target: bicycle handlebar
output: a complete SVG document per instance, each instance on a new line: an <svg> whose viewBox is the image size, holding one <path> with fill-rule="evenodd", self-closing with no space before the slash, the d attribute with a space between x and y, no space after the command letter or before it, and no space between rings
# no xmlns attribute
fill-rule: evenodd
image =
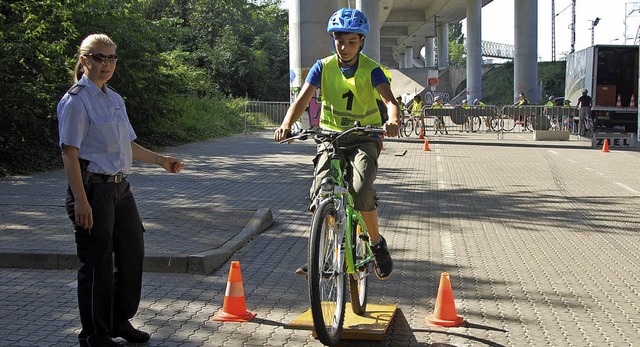
<svg viewBox="0 0 640 347"><path fill-rule="evenodd" d="M289 142L293 140L306 140L312 137L328 138L332 139L332 142L337 140L342 137L355 132L360 132L366 134L375 134L382 135L386 132L384 129L371 126L359 126L357 125L343 132L329 130L319 129L308 129L302 130L297 134L290 133L290 136L283 140L279 141L279 143Z"/></svg>

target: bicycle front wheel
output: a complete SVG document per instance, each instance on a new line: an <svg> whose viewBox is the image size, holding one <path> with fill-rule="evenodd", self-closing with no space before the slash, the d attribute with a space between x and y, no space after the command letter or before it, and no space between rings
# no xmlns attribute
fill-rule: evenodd
<svg viewBox="0 0 640 347"><path fill-rule="evenodd" d="M406 137L409 137L412 133L414 128L414 124L413 120L410 119L406 121L403 128L403 131Z"/></svg>
<svg viewBox="0 0 640 347"><path fill-rule="evenodd" d="M369 278L369 274L372 273L372 264L367 258L367 249L368 237L362 233L362 228L355 221L353 229L352 237L355 247L354 257L355 273L349 276L350 284L350 291L352 311L358 315L363 315L366 310Z"/></svg>
<svg viewBox="0 0 640 347"><path fill-rule="evenodd" d="M425 129L424 126L424 124L422 120L416 120L415 127L414 125L415 134L418 136L420 136L421 132L427 133L426 132L426 127ZM423 131L423 127L424 129Z"/></svg>
<svg viewBox="0 0 640 347"><path fill-rule="evenodd" d="M314 214L309 242L309 256L308 279L310 303L315 331L319 340L326 345L335 345L339 340L342 332L345 313L345 282L344 261L342 256L340 235L337 212L333 201L329 200L320 205Z"/></svg>

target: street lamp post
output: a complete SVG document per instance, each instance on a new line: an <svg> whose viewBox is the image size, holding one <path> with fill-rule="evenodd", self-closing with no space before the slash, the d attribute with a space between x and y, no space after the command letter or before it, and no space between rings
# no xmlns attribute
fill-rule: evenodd
<svg viewBox="0 0 640 347"><path fill-rule="evenodd" d="M599 16L598 18L597 16L594 20L590 20L591 24L591 46L594 46L594 31L595 26L597 26L600 20Z"/></svg>

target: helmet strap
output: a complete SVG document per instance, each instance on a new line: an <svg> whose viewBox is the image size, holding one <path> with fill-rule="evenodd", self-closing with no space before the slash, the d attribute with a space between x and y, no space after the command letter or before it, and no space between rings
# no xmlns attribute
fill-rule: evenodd
<svg viewBox="0 0 640 347"><path fill-rule="evenodd" d="M349 66L347 67L351 67L351 63L355 60L357 61L358 57L359 57L359 53L357 54L352 58L348 60L345 60L341 58L339 54L336 53L338 57L339 62L343 64Z"/></svg>

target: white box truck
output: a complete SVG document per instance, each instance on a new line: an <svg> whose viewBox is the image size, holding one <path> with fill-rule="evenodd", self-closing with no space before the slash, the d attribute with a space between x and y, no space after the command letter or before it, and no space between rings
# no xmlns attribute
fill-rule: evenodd
<svg viewBox="0 0 640 347"><path fill-rule="evenodd" d="M568 54L566 63L565 98L571 101L571 105L575 106L583 88L588 89L588 94L593 98L592 107L592 115L595 119L597 132L608 133L636 133L638 124L638 81L639 49L638 45L596 45ZM634 98L634 105L631 103Z"/></svg>

